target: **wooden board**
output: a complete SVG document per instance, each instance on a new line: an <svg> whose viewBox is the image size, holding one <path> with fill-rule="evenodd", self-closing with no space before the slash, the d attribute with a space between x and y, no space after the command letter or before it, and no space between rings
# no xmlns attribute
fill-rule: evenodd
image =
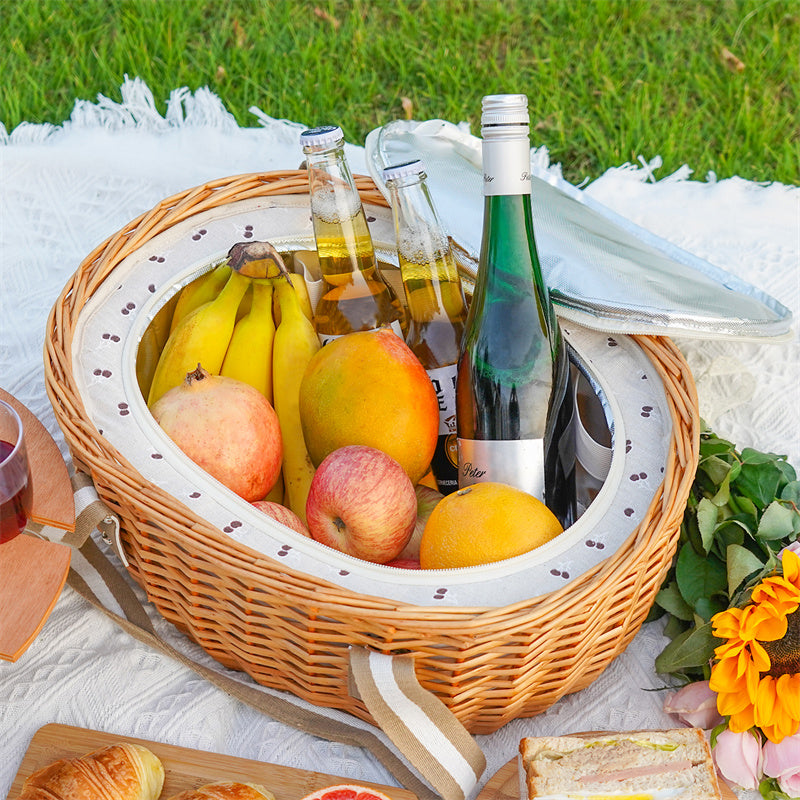
<svg viewBox="0 0 800 800"><path fill-rule="evenodd" d="M39 539L23 533L0 546L0 610L0 659L13 662L17 660L37 636L61 594L69 569L71 557L71 548L63 544Z"/></svg>
<svg viewBox="0 0 800 800"><path fill-rule="evenodd" d="M14 397L0 388L0 398L13 407L20 416L23 426L25 443L30 467L32 491L32 506L30 517L33 521L65 530L72 531L75 527L75 512L74 497L67 467L56 443L36 416Z"/></svg>
<svg viewBox="0 0 800 800"><path fill-rule="evenodd" d="M211 782L225 780L260 783L273 792L277 800L298 800L317 789L337 783L353 783L379 789L394 800L417 800L416 795L408 790L251 760L213 753L52 723L38 730L31 741L11 788L9 799L14 800L21 790L24 779L37 770L59 759L80 756L106 745L123 742L137 743L146 746L161 759L165 769L165 782L161 797L167 798L179 792Z"/></svg>
<svg viewBox="0 0 800 800"><path fill-rule="evenodd" d="M0 659L13 662L19 658L39 633L61 593L69 568L71 551L68 546L20 534L2 545L0 564L0 608L11 611L0 616ZM31 521L69 531L75 530L75 509L73 492L66 464L56 443L36 416L8 392L0 389L0 397L16 410L22 421L31 477L32 496L29 517Z"/></svg>
<svg viewBox="0 0 800 800"><path fill-rule="evenodd" d="M485 785L475 800L520 800L519 773L517 759L513 759L496 773ZM722 800L737 800L736 795L720 780L720 792Z"/></svg>

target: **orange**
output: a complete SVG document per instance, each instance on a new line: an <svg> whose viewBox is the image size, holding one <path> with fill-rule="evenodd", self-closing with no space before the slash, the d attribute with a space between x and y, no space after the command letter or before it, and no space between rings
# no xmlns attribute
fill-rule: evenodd
<svg viewBox="0 0 800 800"><path fill-rule="evenodd" d="M484 482L461 489L444 497L433 510L423 532L420 545L420 562L423 569L445 569L472 566L499 561L525 553L549 541L562 532L563 528L552 512L537 498L508 485L500 483Z"/></svg>
<svg viewBox="0 0 800 800"><path fill-rule="evenodd" d="M300 417L307 450L314 465L318 466L327 455L339 448L350 445L365 445L381 450L401 464L415 486L428 470L437 443L439 423L438 401L431 380L417 358L403 340L387 327L374 332L354 332L334 340L319 350L308 363L300 388Z"/></svg>

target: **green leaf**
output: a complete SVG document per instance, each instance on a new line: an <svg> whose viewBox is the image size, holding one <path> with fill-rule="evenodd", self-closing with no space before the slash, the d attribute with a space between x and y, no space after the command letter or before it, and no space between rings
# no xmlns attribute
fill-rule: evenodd
<svg viewBox="0 0 800 800"><path fill-rule="evenodd" d="M731 465L726 461L715 456L703 459L701 463L702 469L716 486L721 485L731 470Z"/></svg>
<svg viewBox="0 0 800 800"><path fill-rule="evenodd" d="M727 591L727 578L724 564L718 558L711 556L701 556L691 547L684 546L679 553L676 564L676 577L681 594L689 605L694 607L701 598L708 598L715 594Z"/></svg>
<svg viewBox="0 0 800 800"><path fill-rule="evenodd" d="M777 466L781 473L784 482L788 484L796 481L796 472L792 465L785 461L785 457L781 457L781 460L777 461Z"/></svg>
<svg viewBox="0 0 800 800"><path fill-rule="evenodd" d="M729 472L720 485L715 495L711 498L711 502L716 506L721 508L728 504L730 496L731 473Z"/></svg>
<svg viewBox="0 0 800 800"><path fill-rule="evenodd" d="M718 507L708 498L703 498L699 503L697 509L697 522L703 549L706 554L710 552L713 541L719 513Z"/></svg>
<svg viewBox="0 0 800 800"><path fill-rule="evenodd" d="M795 480L788 483L781 491L780 499L793 503L796 507L800 507L800 481Z"/></svg>
<svg viewBox="0 0 800 800"><path fill-rule="evenodd" d="M773 501L768 505L759 522L757 533L758 538L768 540L780 540L787 539L794 532L795 512L778 501Z"/></svg>
<svg viewBox="0 0 800 800"><path fill-rule="evenodd" d="M746 548L734 544L727 547L727 576L728 594L732 597L745 579L757 571L763 571L765 564L754 554Z"/></svg>
<svg viewBox="0 0 800 800"><path fill-rule="evenodd" d="M736 488L756 505L764 508L777 497L778 487L782 477L782 473L772 460L751 456L752 460L743 464L740 475L736 482Z"/></svg>
<svg viewBox="0 0 800 800"><path fill-rule="evenodd" d="M707 623L693 630L688 630L674 639L659 655L655 661L656 672L663 674L667 674L691 668L701 668L707 665L713 655L714 648L719 645L719 640L714 637L711 630L711 624Z"/></svg>
<svg viewBox="0 0 800 800"><path fill-rule="evenodd" d="M680 592L677 582L673 580L670 584L663 586L656 596L655 601L659 606L673 616L681 620L689 622L693 619L693 613L692 609L685 601Z"/></svg>
<svg viewBox="0 0 800 800"><path fill-rule="evenodd" d="M688 626L687 623L674 616L670 616L667 621L664 627L664 635L671 640L675 638L686 630Z"/></svg>
<svg viewBox="0 0 800 800"><path fill-rule="evenodd" d="M752 538L752 533L749 528L738 520L726 520L719 524L715 532L716 546L714 550L723 560L726 556L728 547L734 544L743 545L746 535Z"/></svg>
<svg viewBox="0 0 800 800"><path fill-rule="evenodd" d="M797 798L792 798L780 790L777 779L773 778L765 778L760 781L758 789L763 800L797 800Z"/></svg>

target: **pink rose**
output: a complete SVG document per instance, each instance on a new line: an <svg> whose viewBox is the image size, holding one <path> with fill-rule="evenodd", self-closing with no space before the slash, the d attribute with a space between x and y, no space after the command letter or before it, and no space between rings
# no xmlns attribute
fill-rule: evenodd
<svg viewBox="0 0 800 800"><path fill-rule="evenodd" d="M784 738L780 743L766 742L763 748L763 768L766 775L777 779L781 790L792 797L800 797L800 732L792 736Z"/></svg>
<svg viewBox="0 0 800 800"><path fill-rule="evenodd" d="M735 733L726 728L717 737L713 753L714 760L720 773L727 781L745 789L757 789L760 780L762 755L758 740L748 732L742 733Z"/></svg>
<svg viewBox="0 0 800 800"><path fill-rule="evenodd" d="M675 693L667 697L663 706L664 711L677 717L687 725L709 730L724 720L717 711L717 694L709 689L709 681L699 681L688 684Z"/></svg>
<svg viewBox="0 0 800 800"><path fill-rule="evenodd" d="M779 550L778 556L780 557L784 551L788 550L797 554L800 555L800 538L794 542L790 544L785 547L780 551Z"/></svg>

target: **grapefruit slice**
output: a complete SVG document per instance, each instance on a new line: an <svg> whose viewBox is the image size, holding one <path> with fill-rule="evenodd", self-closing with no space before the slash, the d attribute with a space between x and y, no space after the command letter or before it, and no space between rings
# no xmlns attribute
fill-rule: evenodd
<svg viewBox="0 0 800 800"><path fill-rule="evenodd" d="M321 788L305 796L302 800L392 800L389 796L375 789L355 784L338 784Z"/></svg>

